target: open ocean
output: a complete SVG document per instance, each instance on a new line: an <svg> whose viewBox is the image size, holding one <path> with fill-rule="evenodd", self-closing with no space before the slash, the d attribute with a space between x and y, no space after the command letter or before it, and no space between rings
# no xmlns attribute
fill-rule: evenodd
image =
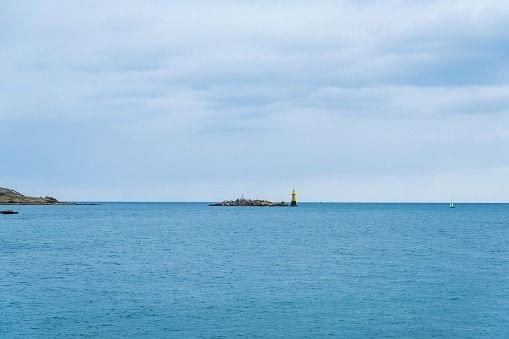
<svg viewBox="0 0 509 339"><path fill-rule="evenodd" d="M297 208L210 207L203 203L105 203L97 206L8 206L21 212L18 216L0 215L0 338L102 337L107 338L146 337L157 338L220 338L243 337L297 338L330 337L362 338L375 337L406 338L509 338L509 204L458 204L454 210L443 204L302 204Z"/></svg>

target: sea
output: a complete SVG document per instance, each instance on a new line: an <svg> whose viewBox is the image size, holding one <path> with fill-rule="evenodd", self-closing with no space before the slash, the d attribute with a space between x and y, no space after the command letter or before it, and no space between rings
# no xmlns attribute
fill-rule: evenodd
<svg viewBox="0 0 509 339"><path fill-rule="evenodd" d="M207 203L101 203L97 205L14 206L19 215L0 215L0 338L237 338L509 338L509 204L458 204L452 209L448 204L302 203L296 208L244 207L209 207Z"/></svg>

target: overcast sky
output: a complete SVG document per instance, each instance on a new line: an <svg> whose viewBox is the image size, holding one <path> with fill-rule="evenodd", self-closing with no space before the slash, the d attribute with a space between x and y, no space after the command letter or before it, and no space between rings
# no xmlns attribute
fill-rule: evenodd
<svg viewBox="0 0 509 339"><path fill-rule="evenodd" d="M241 195L287 201L293 187L305 201L509 201L509 2L504 0L390 1L298 1L133 1L42 1L4 0L0 2L0 185L37 195L54 195L63 200L212 201Z"/></svg>

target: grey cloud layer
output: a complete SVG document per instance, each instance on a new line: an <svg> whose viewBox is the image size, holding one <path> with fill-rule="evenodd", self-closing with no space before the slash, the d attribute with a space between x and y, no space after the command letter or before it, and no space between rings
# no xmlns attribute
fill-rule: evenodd
<svg viewBox="0 0 509 339"><path fill-rule="evenodd" d="M6 22L3 47L3 72L9 80L4 82L3 91L12 108L18 106L16 93L28 89L27 107L20 107L20 111L27 112L38 102L43 102L38 114L85 110L84 114L109 114L116 106L123 111L125 101L147 107L156 98L165 98L187 90L191 96L201 91L200 99L207 100L211 107L223 108L228 100L213 95L218 86L235 95L229 105L237 107L290 102L328 88L381 88L399 86L485 86L504 85L508 78L506 60L509 45L507 36L509 7L498 1L444 1L418 2L384 1L347 2L319 1L314 3L285 1L275 2L222 1L211 3L192 1L184 3L160 2L91 2L71 3L51 0L49 3L27 2L27 6L11 1L3 15ZM51 98L58 103L45 108L45 98ZM65 93L70 102L58 97Z"/></svg>

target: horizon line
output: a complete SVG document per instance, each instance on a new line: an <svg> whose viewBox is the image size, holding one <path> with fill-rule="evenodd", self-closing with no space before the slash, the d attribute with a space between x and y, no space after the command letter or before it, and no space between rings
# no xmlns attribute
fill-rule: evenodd
<svg viewBox="0 0 509 339"><path fill-rule="evenodd" d="M319 204L449 204L451 201L446 201L301 201L297 203L308 204L314 203ZM66 203L213 203L218 201L214 200L208 201L186 200L179 201L175 200L70 200L61 202ZM509 201L453 201L454 204L509 204Z"/></svg>

